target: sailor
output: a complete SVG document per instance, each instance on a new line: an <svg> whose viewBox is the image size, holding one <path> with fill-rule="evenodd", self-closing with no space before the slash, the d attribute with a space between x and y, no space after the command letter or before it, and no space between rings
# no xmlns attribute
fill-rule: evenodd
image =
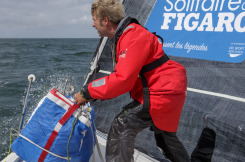
<svg viewBox="0 0 245 162"><path fill-rule="evenodd" d="M144 129L151 127L154 132L157 145L161 149L164 156L172 161L179 162L183 162L190 161L188 153L176 135L181 112L185 101L187 85L187 81L185 68L177 62L168 59L162 48L162 43L157 36L138 24L137 20L129 17L125 17L123 6L120 1L110 0L97 0L92 3L91 12L93 18L93 22L92 26L96 29L100 37L108 37L114 40L114 46L113 52L116 63L114 68L114 72L107 76L96 80L83 87L81 91L75 94L76 103L82 105L92 99L111 99L130 91L133 102L125 106L122 110L115 118L112 124L107 138L106 155L106 161L125 162L133 161L134 147L134 142L136 135Z"/></svg>

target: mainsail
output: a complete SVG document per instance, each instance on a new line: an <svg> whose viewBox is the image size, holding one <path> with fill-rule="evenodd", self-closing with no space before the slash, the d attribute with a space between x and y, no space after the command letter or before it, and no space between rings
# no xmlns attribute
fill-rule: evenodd
<svg viewBox="0 0 245 162"><path fill-rule="evenodd" d="M245 100L244 96L245 88L245 66L244 62L245 54L245 21L244 2L217 1L173 0L124 0L123 4L125 8L126 15L135 18L151 32L155 32L163 37L165 42L163 48L171 59L178 62L186 67L188 80L187 96L180 121L177 134L179 138L183 143L190 155L193 150L204 127L208 127L212 129L216 132L216 144L212 161L245 161ZM96 128L107 135L111 123L115 116L120 110L121 107L131 101L129 94L127 93L111 100L92 102L92 104L95 108L96 114ZM104 76L113 70L111 54L111 48L112 40L106 38L102 38L92 60L90 70L84 83L86 84L93 80ZM135 143L135 148L160 161L166 161L156 146L153 134L150 130L146 129L137 136Z"/></svg>

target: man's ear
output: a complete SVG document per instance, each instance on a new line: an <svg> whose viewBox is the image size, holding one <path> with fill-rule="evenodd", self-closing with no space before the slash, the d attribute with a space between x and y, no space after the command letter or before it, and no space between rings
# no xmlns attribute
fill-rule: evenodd
<svg viewBox="0 0 245 162"><path fill-rule="evenodd" d="M102 21L103 21L104 25L106 25L110 22L109 21L108 17L104 17Z"/></svg>

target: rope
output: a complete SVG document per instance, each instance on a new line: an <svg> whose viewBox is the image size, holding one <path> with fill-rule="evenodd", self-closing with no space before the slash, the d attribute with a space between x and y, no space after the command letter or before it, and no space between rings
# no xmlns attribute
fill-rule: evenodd
<svg viewBox="0 0 245 162"><path fill-rule="evenodd" d="M43 150L47 152L52 155L62 159L67 160L71 158L66 159L68 158L67 157L63 157L49 151L40 146L32 141L28 138L24 136L21 134L17 135L24 139L30 143ZM13 129L11 130L17 132L19 132L17 130Z"/></svg>
<svg viewBox="0 0 245 162"><path fill-rule="evenodd" d="M45 84L44 86L43 93L43 98L44 96L45 88Z"/></svg>
<svg viewBox="0 0 245 162"><path fill-rule="evenodd" d="M93 153L92 157L93 155L93 159L92 161L94 162L95 161L94 152L95 152L94 149L94 144L96 144L98 153L100 158L102 162L104 162L104 161L99 145L98 140L96 136L97 135L94 135L92 126L90 126L90 128L92 133L93 143ZM72 128L68 141L67 148L67 152L68 162L70 162L69 153L69 146L70 142L73 132L75 125L78 119L76 118L74 118L72 126ZM93 125L96 130L94 123ZM97 141L94 141L94 137L95 139Z"/></svg>
<svg viewBox="0 0 245 162"><path fill-rule="evenodd" d="M29 139L24 136L20 134L18 135L21 137L32 144L47 152L52 155L62 159L68 160L68 158L67 157L63 157L49 151L38 145ZM69 159L70 159L70 158L69 157Z"/></svg>
<svg viewBox="0 0 245 162"><path fill-rule="evenodd" d="M104 162L103 156L102 156L102 153L99 145L97 136L95 135L95 140L96 140L96 147L97 147L97 149L101 162ZM94 128L96 130L95 124L93 124ZM91 127L92 134L93 134L92 127ZM94 135L93 135L94 136Z"/></svg>
<svg viewBox="0 0 245 162"><path fill-rule="evenodd" d="M26 111L27 105L28 100L31 87L32 81L30 81L29 84L26 96L23 109L22 112L22 114L19 126L18 131L19 134L21 130L23 125L25 115Z"/></svg>
<svg viewBox="0 0 245 162"><path fill-rule="evenodd" d="M69 146L70 142L73 132L75 125L78 119L76 118L75 117L72 124L72 128L68 141L67 148L67 152L68 162L70 162L69 153Z"/></svg>
<svg viewBox="0 0 245 162"><path fill-rule="evenodd" d="M92 124L90 127L92 135L93 141L93 151L92 158L92 162L95 162L95 155L94 146L95 148L94 141L94 135L92 127Z"/></svg>
<svg viewBox="0 0 245 162"><path fill-rule="evenodd" d="M11 138L13 129L11 129L10 134L10 140L9 151L6 157L5 162L6 162L6 160L9 155L11 151Z"/></svg>

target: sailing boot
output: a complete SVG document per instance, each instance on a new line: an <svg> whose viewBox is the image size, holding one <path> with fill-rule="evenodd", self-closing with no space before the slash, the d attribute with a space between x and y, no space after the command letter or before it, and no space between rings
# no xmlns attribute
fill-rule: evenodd
<svg viewBox="0 0 245 162"><path fill-rule="evenodd" d="M190 158L185 148L181 142L179 140L175 132L167 132L159 129L155 126L153 126L156 142L157 145L162 153L165 157L173 162L190 162Z"/></svg>
<svg viewBox="0 0 245 162"><path fill-rule="evenodd" d="M202 132L196 147L193 151L191 157L191 162L211 162L212 157L215 146L215 143L216 135L215 131L211 129L206 127L207 128L204 128Z"/></svg>

